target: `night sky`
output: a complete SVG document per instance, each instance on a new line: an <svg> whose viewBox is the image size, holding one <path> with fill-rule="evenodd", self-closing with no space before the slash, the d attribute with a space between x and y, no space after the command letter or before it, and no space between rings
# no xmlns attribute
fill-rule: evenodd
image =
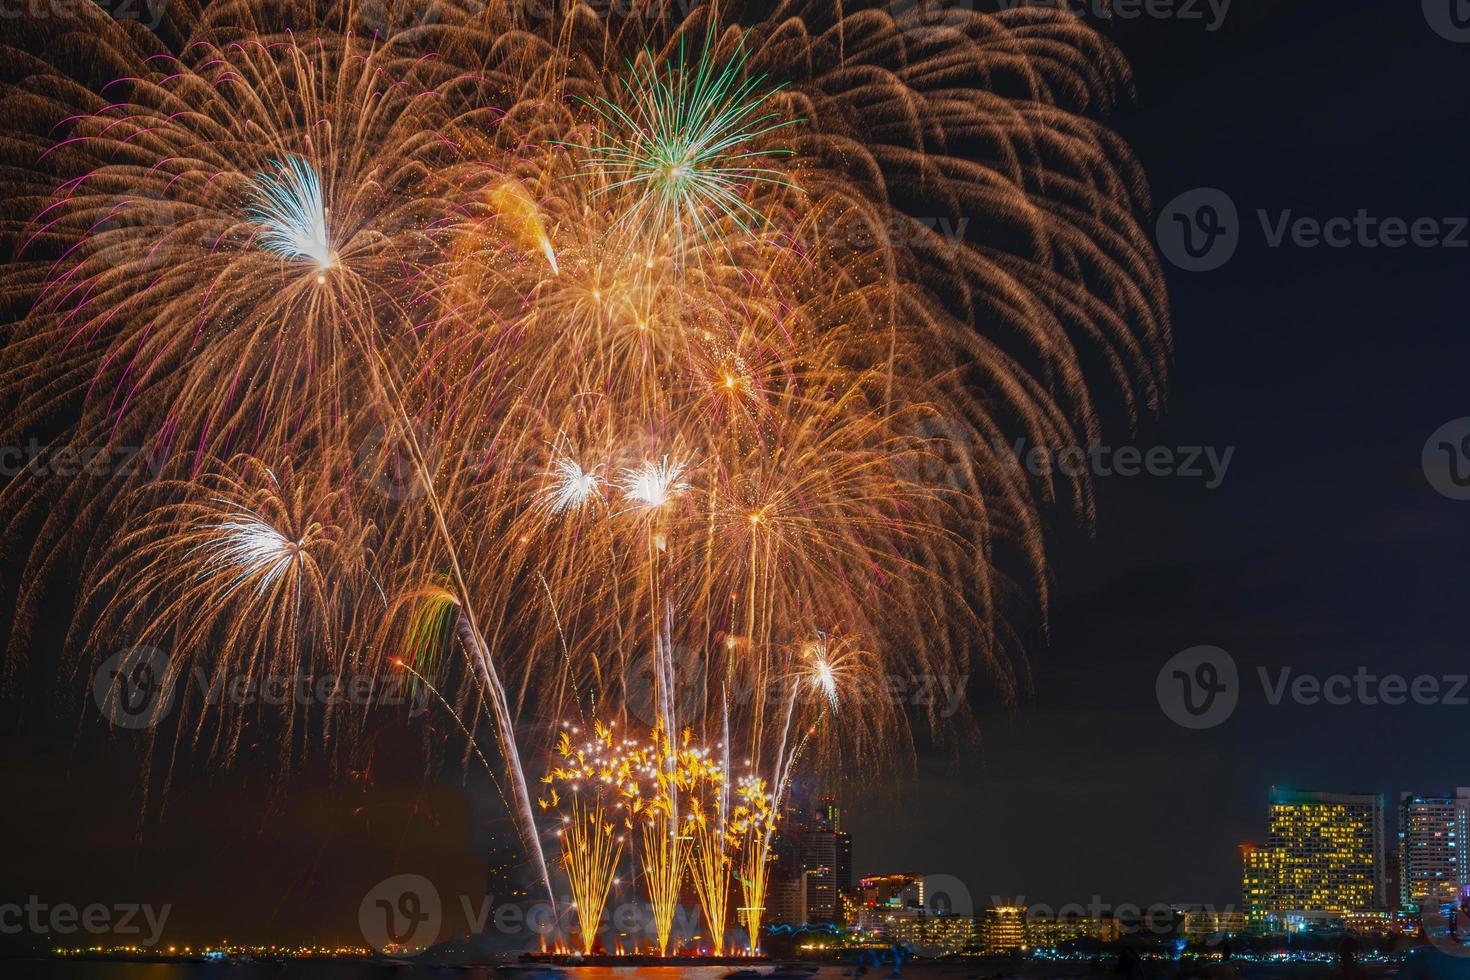
<svg viewBox="0 0 1470 980"><path fill-rule="evenodd" d="M969 883L978 905L1001 894L1048 902L1239 902L1238 842L1262 837L1269 786L1386 793L1389 810L1400 791L1441 792L1465 781L1469 706L1270 706L1256 676L1258 667L1315 673L1464 674L1467 659L1463 565L1470 538L1470 505L1435 493L1421 471L1421 449L1438 426L1470 413L1463 374L1470 351L1462 295L1470 249L1270 249L1254 212L1315 216L1446 217L1470 212L1463 176L1470 149L1465 92L1470 45L1449 43L1427 28L1418 4L1240 4L1217 35L1179 24L1121 33L1138 78L1139 105L1115 119L1148 172L1157 208L1195 187L1218 187L1233 198L1245 223L1239 250L1222 269L1192 273L1167 267L1175 327L1176 361L1168 417L1138 435L1137 445L1236 447L1224 482L1211 491L1198 478L1101 478L1096 539L1064 535L1052 562L1060 595L1050 643L1031 652L1035 695L1013 709L982 708L982 750L929 766L897 816L885 808L854 820L860 869L906 866L947 871ZM1170 655L1203 643L1224 648L1240 666L1244 689L1234 716L1216 728L1190 732L1169 722L1155 701L1155 677Z"/></svg>
<svg viewBox="0 0 1470 980"><path fill-rule="evenodd" d="M1236 2L1218 33L1197 22L1120 23L1109 29L1135 65L1138 101L1112 118L1145 167L1157 207L1199 186L1225 190L1242 216L1240 249L1217 271L1188 273L1167 265L1176 351L1167 414L1130 437L1120 423L1109 428L1113 444L1235 449L1221 485L1183 476L1098 479L1098 520L1091 536L1058 513L1051 556L1056 592L1050 634L1029 650L1032 691L1007 707L981 679L971 691L981 731L976 745L921 757L917 777L849 806L858 871L916 870L957 875L981 906L997 895L1047 902L1239 902L1238 843L1261 835L1269 786L1367 792L1439 792L1470 781L1465 752L1470 706L1269 706L1256 669L1449 675L1467 672L1463 563L1470 541L1470 504L1437 494L1421 471L1420 450L1436 427L1470 413L1465 377L1470 360L1462 294L1470 248L1269 248L1255 212L1436 219L1470 214L1464 174L1470 162L1470 46L1437 36L1416 3ZM47 685L1 716L0 899L37 894L59 901L171 902L170 940L357 940L357 901L375 881L406 870L430 876L444 894L483 894L492 842L512 834L486 781L464 781L452 759L425 773L422 735L406 728L378 735L368 766L334 767L321 755L303 760L283 786L276 749L250 745L232 770L184 764L160 814L157 799L140 821L140 740L100 737ZM1155 677L1169 656L1202 643L1225 648L1239 665L1244 687L1234 716L1210 730L1187 731L1168 720L1155 699ZM81 678L63 689L79 704L87 695Z"/></svg>

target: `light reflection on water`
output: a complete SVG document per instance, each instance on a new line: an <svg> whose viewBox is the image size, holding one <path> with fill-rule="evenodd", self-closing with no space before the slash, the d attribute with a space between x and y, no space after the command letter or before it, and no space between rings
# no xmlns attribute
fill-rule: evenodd
<svg viewBox="0 0 1470 980"><path fill-rule="evenodd" d="M13 980L532 980L524 975L498 972L493 966L459 967L336 961L181 963L141 963L70 960L0 960L0 976ZM1108 959L1093 962L1003 963L982 961L971 963L910 963L903 969L904 980L1078 980L1090 978L1111 980ZM722 966L585 966L566 969L567 980L719 980L734 967ZM1325 980L1338 972L1332 964L1267 964L1235 962L1241 980ZM1181 973L1177 964L1159 962L1148 971L1150 980L1188 980L1207 975L1205 963ZM823 966L811 980L853 980L851 966ZM1389 980L1398 970L1374 965L1365 970L1370 980ZM888 980L887 967L869 971L861 980Z"/></svg>

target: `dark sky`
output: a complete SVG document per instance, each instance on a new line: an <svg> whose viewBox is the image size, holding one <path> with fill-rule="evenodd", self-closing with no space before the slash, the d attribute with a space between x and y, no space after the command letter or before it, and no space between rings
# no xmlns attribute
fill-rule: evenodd
<svg viewBox="0 0 1470 980"><path fill-rule="evenodd" d="M1138 74L1138 105L1115 119L1147 170L1158 208L1196 186L1220 188L1235 201L1243 223L1240 249L1222 269L1190 273L1167 265L1177 352L1169 415L1137 436L1137 445L1236 447L1225 481L1214 491L1184 477L1099 479L1100 518L1094 541L1065 539L1052 560L1060 597L1050 644L1031 653L1035 695L1012 710L984 710L981 752L929 767L906 802L897 833L889 811L854 816L859 869L914 867L958 875L980 901L1014 893L1050 903L1090 900L1239 902L1238 842L1260 836L1269 786L1386 793L1442 791L1470 778L1464 750L1470 706L1270 706L1256 669L1335 673L1464 674L1468 669L1464 564L1470 539L1470 505L1436 494L1421 471L1420 450L1437 426L1470 413L1465 374L1470 355L1464 295L1470 249L1269 248L1255 211L1311 216L1446 217L1470 213L1465 173L1470 160L1470 44L1453 44L1428 29L1418 3L1241 3L1216 35L1179 23L1119 32ZM1222 647L1239 663L1244 686L1236 713L1215 729L1191 732L1169 722L1154 698L1155 675L1172 654L1203 643Z"/></svg>
<svg viewBox="0 0 1470 980"><path fill-rule="evenodd" d="M1112 31L1135 63L1139 99L1113 119L1142 160L1159 207L1193 187L1219 187L1242 214L1241 247L1215 272L1168 271L1177 349L1168 414L1132 439L1139 446L1235 448L1219 488L1185 477L1100 478L1096 535L1059 528L1052 557L1058 595L1050 638L1029 653L1035 692L1011 708L978 691L981 743L957 757L927 759L904 789L850 809L858 871L912 869L957 875L981 904L997 894L1054 902L1238 901L1237 843L1259 833L1269 785L1366 792L1435 791L1470 782L1464 747L1470 707L1269 706L1255 669L1453 675L1467 670L1463 563L1470 543L1470 505L1436 494L1421 472L1420 449L1438 425L1470 413L1464 292L1470 249L1268 248L1254 212L1440 219L1468 213L1470 46L1438 37L1415 2L1236 2L1218 33L1198 22L1126 23ZM0 899L37 893L56 901L170 901L170 939L358 939L356 901L374 881L405 870L430 876L445 894L482 894L489 842L510 829L494 815L489 786L424 775L419 737L385 735L367 771L337 772L308 761L282 791L267 760L209 775L200 764L181 775L164 813L139 824L138 741L83 739L33 706L23 732L9 713L0 729L1 813ZM1245 678L1239 708L1227 722L1203 732L1176 727L1157 706L1154 677L1170 655L1201 643L1229 650Z"/></svg>

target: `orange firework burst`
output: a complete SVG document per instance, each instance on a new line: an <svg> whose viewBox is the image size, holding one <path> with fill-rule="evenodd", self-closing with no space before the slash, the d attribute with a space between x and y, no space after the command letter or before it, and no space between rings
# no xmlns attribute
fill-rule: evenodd
<svg viewBox="0 0 1470 980"><path fill-rule="evenodd" d="M87 46L119 81L86 87L47 66L48 24L20 24L42 53L2 97L46 128L0 142L11 191L2 226L19 248L4 291L27 305L6 327L0 410L12 440L65 415L71 444L143 448L156 467L71 481L15 480L0 497L10 519L39 525L17 620L34 615L43 583L96 532L76 646L119 634L188 651L222 638L216 670L252 672L287 660L367 649L380 669L453 676L471 734L484 707L499 743L521 835L550 886L515 737L519 722L566 717L641 718L673 745L675 731L751 760L733 779L726 763L682 811L677 760L644 850L659 855L656 905L675 895L688 856L651 846L693 820L697 886L714 930L733 863L713 842L739 837L743 919L757 944L771 831L797 759L895 758L916 718L875 696L888 672L967 678L974 658L1008 695L1020 685L1014 612L1047 607L1043 515L1054 499L1090 517L1086 477L1030 478L1000 447L1077 445L1098 436L1097 386L1135 415L1160 405L1169 332L1158 267L1138 218L1149 203L1126 148L1094 120L1128 76L1115 51L1077 19L1051 11L954 12L938 25L878 2L786 4L770 19L735 17L720 5L651 0L607 18L576 2L535 17L516 4L436 5L225 4L150 35L82 8L56 43ZM599 911L621 852L594 806L573 819L582 884L578 915Z"/></svg>

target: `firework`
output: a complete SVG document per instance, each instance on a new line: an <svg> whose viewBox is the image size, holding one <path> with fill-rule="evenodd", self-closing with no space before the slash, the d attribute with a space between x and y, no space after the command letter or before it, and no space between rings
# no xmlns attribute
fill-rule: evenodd
<svg viewBox="0 0 1470 980"><path fill-rule="evenodd" d="M613 737L612 729L598 723L591 738L574 746L572 730L563 730L554 751L559 762L542 781L551 787L551 796L537 800L543 811L566 809L557 832L584 953L591 954L596 943L604 909L623 850L624 834L640 807L636 754L625 751Z"/></svg>
<svg viewBox="0 0 1470 980"><path fill-rule="evenodd" d="M750 955L759 953L760 926L765 912L765 900L769 876L769 865L773 835L778 822L778 801L768 792L765 780L752 774L740 778L735 790L735 802L731 813L730 832L739 843L741 861L739 879L743 904L738 911L747 931Z"/></svg>
<svg viewBox="0 0 1470 980"><path fill-rule="evenodd" d="M686 761L688 737L686 732L684 750L677 749L670 738L660 726L653 731L647 757L651 791L646 797L641 835L641 853L642 873L652 913L657 950L660 955L667 954L675 911L688 862L692 838L684 833L679 817L680 789L689 787L689 774Z"/></svg>
<svg viewBox="0 0 1470 980"><path fill-rule="evenodd" d="M666 454L659 461L646 461L638 466L623 470L620 474L618 484L630 510L640 510L655 511L666 506L675 498L692 487L682 480L687 464L677 461L672 462Z"/></svg>
<svg viewBox="0 0 1470 980"><path fill-rule="evenodd" d="M545 492L543 499L548 510L554 513L565 513L601 502L601 480L596 466L586 471L572 456L558 455L552 463L551 484Z"/></svg>
<svg viewBox="0 0 1470 980"><path fill-rule="evenodd" d="M722 743L719 757L713 759L707 751L694 754L690 761L690 805L685 828L693 840L690 856L691 873L701 909L708 927L714 955L719 956L724 954L733 861L731 852L736 840L729 834L728 821L729 807L728 764Z"/></svg>
<svg viewBox="0 0 1470 980"><path fill-rule="evenodd" d="M719 6L654 0L634 18L597 19L576 5L532 21L508 3L445 8L403 27L359 9L243 2L179 16L164 39L82 7L68 43L87 44L120 80L92 90L36 59L3 98L46 124L0 142L11 192L1 222L20 249L5 290L28 305L5 329L0 411L10 443L71 411L66 440L99 448L144 447L151 467L57 485L19 478L0 494L10 525L38 527L15 621L32 622L65 555L86 550L85 593L68 648L100 660L105 638L222 650L211 670L253 672L368 653L363 669L412 673L461 721L467 740L492 727L521 839L551 893L517 731L565 717L627 721L651 695L655 785L614 773L595 793L552 784L584 948L588 949L632 826L660 944L687 865L719 947L731 875L741 882L740 918L757 948L772 831L796 766L902 759L916 721L942 734L964 723L908 714L876 695L889 672L967 678L976 662L1007 696L1023 684L1015 614L1047 614L1044 521L1054 508L1092 516L1085 475L1028 476L997 445L1074 446L1100 434L1095 398L1104 390L1133 417L1159 408L1170 343L1159 270L1140 219L1149 204L1127 149L1092 118L1122 93L1127 71L1108 44L1076 19L1051 11L955 12L940 29L874 2L782 5L779 19L721 20ZM47 25L20 23L44 53Z"/></svg>
<svg viewBox="0 0 1470 980"><path fill-rule="evenodd" d="M323 273L332 267L332 252L328 237L320 180L310 164L297 156L277 164L276 172L259 174L254 179L257 203L246 209L246 214L265 227L256 241L261 247L288 258L307 258ZM319 274L318 283L324 283L324 276Z"/></svg>
<svg viewBox="0 0 1470 980"><path fill-rule="evenodd" d="M661 235L673 230L675 256L682 255L686 233L702 241L720 220L732 220L747 230L764 218L747 200L747 185L753 182L784 183L782 171L763 165L765 158L782 151L759 147L764 136L796 122L767 107L773 90L763 88L763 76L745 77L746 52L738 51L729 61L721 61L714 47L713 22L698 56L686 59L685 34L678 36L677 57L662 64L647 49L629 63L627 75L621 79L623 100L599 98L591 102L599 115L597 144L582 146L589 174L602 180L605 193L627 188L634 194L634 204L621 214L649 234Z"/></svg>
<svg viewBox="0 0 1470 980"><path fill-rule="evenodd" d="M373 529L359 524L354 510L335 488L338 472L303 470L290 461L276 469L250 456L196 470L190 458L165 469L162 480L140 486L114 505L117 533L99 544L94 576L85 583L77 629L104 623L110 631L84 640L115 651L120 634L130 646L153 647L170 653L164 687L181 693L186 724L179 726L178 737L204 738L210 731L210 698L195 703L191 678L197 676L206 690L221 690L246 682L261 692L283 680L323 673L341 677L362 664L341 641L364 611L359 605L372 588L367 556L376 539ZM248 720L239 712L219 712L211 744L225 761L232 757ZM286 716L285 745L292 744L296 699L284 698L292 710ZM220 644L230 651L229 657L213 656Z"/></svg>

